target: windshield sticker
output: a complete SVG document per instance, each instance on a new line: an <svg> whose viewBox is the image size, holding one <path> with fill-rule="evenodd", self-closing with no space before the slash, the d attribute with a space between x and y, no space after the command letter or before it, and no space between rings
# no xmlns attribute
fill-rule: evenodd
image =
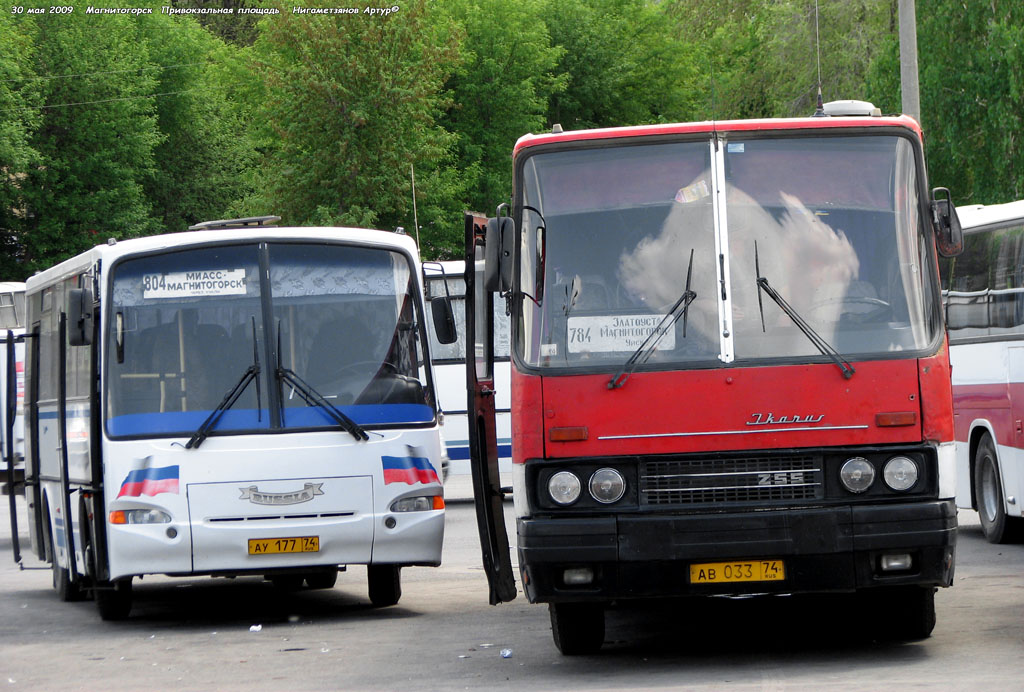
<svg viewBox="0 0 1024 692"><path fill-rule="evenodd" d="M187 298L192 297L238 295L246 295L246 269L230 269L179 272L163 274L147 274L142 277L143 299Z"/></svg>
<svg viewBox="0 0 1024 692"><path fill-rule="evenodd" d="M691 184L678 190L675 196L675 201L681 203L689 203L701 200L709 196L710 192L709 186L703 178Z"/></svg>
<svg viewBox="0 0 1024 692"><path fill-rule="evenodd" d="M606 352L628 352L636 350L657 328L665 316L661 314L641 314L637 315L577 316L568 318L568 349L570 353ZM670 325L659 342L657 349L671 350L675 349L675 331Z"/></svg>

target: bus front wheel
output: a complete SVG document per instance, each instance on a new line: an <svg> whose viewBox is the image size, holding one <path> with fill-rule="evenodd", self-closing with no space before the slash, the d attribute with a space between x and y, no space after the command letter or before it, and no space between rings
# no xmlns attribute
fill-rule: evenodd
<svg viewBox="0 0 1024 692"><path fill-rule="evenodd" d="M560 603L548 605L552 632L555 645L563 655L581 655L597 653L603 644L605 631L605 621L603 604L598 603Z"/></svg>
<svg viewBox="0 0 1024 692"><path fill-rule="evenodd" d="M1020 539L1022 519L1007 516L1005 511L1003 491L995 445L990 435L986 433L980 440L975 455L974 482L977 508L983 532L987 540L992 543L1009 543Z"/></svg>
<svg viewBox="0 0 1024 692"><path fill-rule="evenodd" d="M127 619L132 607L132 578L124 579L120 579L113 582L98 582L94 589L94 597L101 619L105 621L115 621Z"/></svg>
<svg viewBox="0 0 1024 692"><path fill-rule="evenodd" d="M396 565L367 565L369 599L375 607L385 607L397 604L401 596L401 586L400 567Z"/></svg>

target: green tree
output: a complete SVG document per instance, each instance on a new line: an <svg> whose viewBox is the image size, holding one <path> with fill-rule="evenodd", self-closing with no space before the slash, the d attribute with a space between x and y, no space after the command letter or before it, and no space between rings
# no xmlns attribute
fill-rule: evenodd
<svg viewBox="0 0 1024 692"><path fill-rule="evenodd" d="M661 4L647 0L559 0L550 2L545 17L554 44L564 49L556 72L567 76L566 88L551 95L548 113L549 123L560 123L566 129L631 125L681 120L690 117L694 110L696 92L692 87L698 80L699 60L694 46L679 39L671 18Z"/></svg>
<svg viewBox="0 0 1024 692"><path fill-rule="evenodd" d="M511 152L516 140L524 134L545 129L547 103L552 96L564 87L567 78L553 76L563 50L553 47L544 20L548 7L545 0L528 0L512 3L502 0L453 0L446 5L452 17L462 28L465 36L461 63L447 82L451 104L442 121L447 130L458 136L458 163L470 188L467 205L474 210L492 213L497 204L507 201L511 192Z"/></svg>
<svg viewBox="0 0 1024 692"><path fill-rule="evenodd" d="M239 49L226 45L199 26L192 18L156 14L140 19L139 29L155 79L157 126L163 138L153 153L158 166L145 185L146 196L162 231L179 231L196 222L227 216L230 206L248 192L246 172L257 163L253 140L248 134L249 119L228 103L228 88L221 74L241 59Z"/></svg>
<svg viewBox="0 0 1024 692"><path fill-rule="evenodd" d="M28 142L40 156L27 172L21 190L25 207L18 235L28 269L37 270L83 250L108 237L122 238L148 234L154 230L144 186L154 173L153 153L160 140L155 114L154 91L156 80L146 61L146 47L139 42L134 18L122 16L95 16L77 12L71 15L40 15L22 20L34 39L33 64L41 95L41 120Z"/></svg>
<svg viewBox="0 0 1024 692"><path fill-rule="evenodd" d="M0 186L0 280L23 280L29 271L25 264L20 238L25 212L24 189L27 172L38 162L38 154L31 144L31 136L39 121L39 80L34 79L33 66L33 44L24 22L11 14L10 3L0 3L0 174L2 182Z"/></svg>
<svg viewBox="0 0 1024 692"><path fill-rule="evenodd" d="M810 0L723 0L713 5L695 0L676 0L669 10L683 39L700 47L706 96L701 104L708 118L790 117L811 115L815 108L819 79L824 100L866 99L865 82L873 61L885 50L886 41L893 31L893 0L847 0L827 3Z"/></svg>
<svg viewBox="0 0 1024 692"><path fill-rule="evenodd" d="M1019 163L1024 153L1021 137L1024 108L1024 5L1003 0L981 3L971 3L937 0L916 5L922 127L925 131L930 183L949 187L957 204L1009 202L1024 197L1024 168ZM889 52L872 73L872 85L890 108L899 109L898 41L894 37L889 44Z"/></svg>
<svg viewBox="0 0 1024 692"><path fill-rule="evenodd" d="M254 46L257 68L266 88L266 99L257 117L265 118L275 137L275 148L267 152L262 171L266 200L287 222L411 228L413 223L410 167L415 165L418 192L426 199L456 201L418 209L423 244L435 252L451 245L450 229L460 226L461 181L450 160L454 138L436 123L446 104L440 90L458 55L458 39L451 25L429 20L427 0L414 0L393 13L332 16L294 14L290 7L260 23L262 34ZM371 4L369 8L383 10L395 5Z"/></svg>

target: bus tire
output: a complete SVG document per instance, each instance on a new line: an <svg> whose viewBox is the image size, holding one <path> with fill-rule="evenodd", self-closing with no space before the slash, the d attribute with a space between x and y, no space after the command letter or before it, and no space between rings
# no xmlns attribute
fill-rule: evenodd
<svg viewBox="0 0 1024 692"><path fill-rule="evenodd" d="M936 588L932 586L908 586L906 587L888 587L872 591L873 607L870 612L874 615L873 622L881 623L881 631L875 632L880 640L914 641L929 638L936 624L935 599Z"/></svg>
<svg viewBox="0 0 1024 692"><path fill-rule="evenodd" d="M1017 541L1020 537L1022 520L1005 515L1003 491L995 445L990 434L984 433L976 449L974 464L974 485L977 508L983 533L989 542L997 544Z"/></svg>
<svg viewBox="0 0 1024 692"><path fill-rule="evenodd" d="M118 621L126 619L129 615L132 607L132 581L130 577L112 582L97 582L94 592L94 597L101 619L105 621Z"/></svg>
<svg viewBox="0 0 1024 692"><path fill-rule="evenodd" d="M336 584L338 577L338 570L335 568L329 571L315 572L307 574L305 578L306 583L310 589L332 589Z"/></svg>
<svg viewBox="0 0 1024 692"><path fill-rule="evenodd" d="M604 608L602 604L588 603L551 603L549 607L552 634L556 647L565 656L592 654L598 652L603 644L605 631Z"/></svg>
<svg viewBox="0 0 1024 692"><path fill-rule="evenodd" d="M401 586L400 567L396 565L367 565L368 581L368 592L371 603L376 607L385 607L392 606L398 603L402 593Z"/></svg>

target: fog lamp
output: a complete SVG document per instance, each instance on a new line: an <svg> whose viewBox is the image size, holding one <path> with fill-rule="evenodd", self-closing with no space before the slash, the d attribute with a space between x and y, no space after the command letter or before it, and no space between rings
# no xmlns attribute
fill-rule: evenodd
<svg viewBox="0 0 1024 692"><path fill-rule="evenodd" d="M563 575L563 583L568 586L577 585L587 585L593 583L594 579L594 573L592 568L574 568L564 570Z"/></svg>
<svg viewBox="0 0 1024 692"><path fill-rule="evenodd" d="M875 476L875 470L872 464L862 457L854 457L847 460L843 465L840 472L840 478L842 483L847 490L854 493L861 493L867 490L873 483Z"/></svg>
<svg viewBox="0 0 1024 692"><path fill-rule="evenodd" d="M891 571L903 571L911 569L913 562L910 554L892 554L881 556L880 564L882 571L888 572Z"/></svg>
<svg viewBox="0 0 1024 692"><path fill-rule="evenodd" d="M898 491L904 491L910 489L916 484L919 474L917 464L910 458L903 456L897 456L890 459L885 465L883 472L883 477L887 485L892 489Z"/></svg>
<svg viewBox="0 0 1024 692"><path fill-rule="evenodd" d="M581 490L581 484L579 479L574 473L567 471L561 471L552 475L548 482L548 491L552 500L558 504L563 505L568 505L573 503L579 498Z"/></svg>
<svg viewBox="0 0 1024 692"><path fill-rule="evenodd" d="M625 482L621 473L613 468L604 468L594 472L590 479L589 486L590 493L594 499L601 503L608 504L618 501L623 495L625 491Z"/></svg>

